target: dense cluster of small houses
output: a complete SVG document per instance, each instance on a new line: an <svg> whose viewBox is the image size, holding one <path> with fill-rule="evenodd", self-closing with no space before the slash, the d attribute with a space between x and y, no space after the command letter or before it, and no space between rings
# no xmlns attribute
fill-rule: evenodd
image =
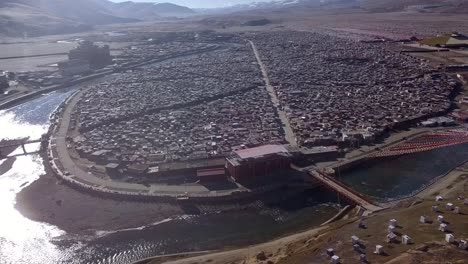
<svg viewBox="0 0 468 264"><path fill-rule="evenodd" d="M288 117L299 144L304 145L317 145L336 144L343 141L372 141L387 128L421 119L424 116L445 111L450 105L448 98L457 83L446 75L439 73L428 63L405 54L398 54L381 46L386 44L365 43L316 33L285 31L286 32L262 33L255 35L254 40L268 69L271 81L275 87L282 106Z"/></svg>
<svg viewBox="0 0 468 264"><path fill-rule="evenodd" d="M175 42L153 43L150 41L132 45L124 49L123 49L122 53L116 56L113 61L118 67L122 67L129 66L133 64L137 64L146 61L162 59L175 56L186 53L191 53L195 51L215 48L218 47L216 44L193 42Z"/></svg>
<svg viewBox="0 0 468 264"><path fill-rule="evenodd" d="M143 60L145 56L173 55L178 51L217 48L211 51L187 55L116 74L109 81L96 85L83 94L72 115L71 129L76 129L82 134L73 139L73 148L83 157L88 159L95 156L112 163L143 164L193 160L224 156L233 150L244 147L285 143L283 125L265 87L265 83L252 49L247 40L252 40L259 49L280 102L280 107L286 114L297 141L303 147L334 145L358 141L370 142L393 125L408 122L446 110L450 105L448 98L456 84L445 75L437 72L426 63L403 54L396 54L376 44L363 43L322 34L289 31L245 35L246 39L230 39L225 36L206 38L200 43L195 36L193 41L153 43L131 47L128 56Z"/></svg>
<svg viewBox="0 0 468 264"><path fill-rule="evenodd" d="M224 157L233 150L242 146L255 146L271 143L285 143L280 121L262 81L260 70L250 47L245 44L229 44L222 50L180 58L148 66L118 75L111 81L93 87L82 96L74 111L72 119L73 129L78 127L82 135L74 139L74 147L81 156L90 159L97 155L110 162L117 163L155 165L162 162L184 161L220 157Z"/></svg>
<svg viewBox="0 0 468 264"><path fill-rule="evenodd" d="M468 238L461 238L457 240L454 234L456 230L451 230L443 215L437 215L436 221L439 231L445 233L444 239L447 243L455 245L461 250L468 250ZM407 234L402 234L400 237L400 241L398 240L399 234L396 230L400 228L396 219L390 219L388 225L385 240L388 244L401 242L404 245L409 245L413 244L412 238ZM357 236L353 235L351 239L353 249L357 254L361 264L368 263L368 261L363 242ZM342 259L336 253L333 248L329 248L325 251L328 258L329 258L331 263L336 264L341 263ZM452 203L448 202L445 205L445 210L454 214L461 214L460 208ZM440 195L435 198L437 204L432 206L432 212L436 213L436 214L441 212L438 204L445 199ZM371 253L378 255L382 255L386 254L384 245L377 244L379 245L375 245L375 250ZM419 224L432 224L433 222L428 215L422 215L419 220ZM357 228L367 228L366 224L362 221L360 221ZM463 204L468 206L468 198L458 198L463 200Z"/></svg>

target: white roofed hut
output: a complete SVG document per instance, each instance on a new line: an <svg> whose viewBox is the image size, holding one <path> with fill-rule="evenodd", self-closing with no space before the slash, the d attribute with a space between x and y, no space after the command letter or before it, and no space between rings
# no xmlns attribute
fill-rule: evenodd
<svg viewBox="0 0 468 264"><path fill-rule="evenodd" d="M354 244L353 246L353 250L359 253L361 253L361 248L359 244Z"/></svg>
<svg viewBox="0 0 468 264"><path fill-rule="evenodd" d="M420 221L419 222L424 224L429 222L429 220L428 216L420 216Z"/></svg>
<svg viewBox="0 0 468 264"><path fill-rule="evenodd" d="M387 243L393 243L397 241L397 235L394 233L389 233L388 235L387 233L386 239Z"/></svg>
<svg viewBox="0 0 468 264"><path fill-rule="evenodd" d="M375 254L382 255L384 252L383 246L381 245L376 245L376 247L374 253Z"/></svg>
<svg viewBox="0 0 468 264"><path fill-rule="evenodd" d="M439 230L443 232L447 232L448 231L448 227L447 224L443 223L440 223L439 228Z"/></svg>
<svg viewBox="0 0 468 264"><path fill-rule="evenodd" d="M458 245L458 246L460 249L465 250L468 248L468 242L465 240L460 240L459 244Z"/></svg>
<svg viewBox="0 0 468 264"><path fill-rule="evenodd" d="M446 242L449 243L454 243L455 239L453 235L451 234L446 234L445 237Z"/></svg>
<svg viewBox="0 0 468 264"><path fill-rule="evenodd" d="M437 219L438 223L443 223L444 221L444 216L440 215L438 215Z"/></svg>
<svg viewBox="0 0 468 264"><path fill-rule="evenodd" d="M453 211L453 203L447 203L446 205L446 209L451 211L452 209Z"/></svg>
<svg viewBox="0 0 468 264"><path fill-rule="evenodd" d="M355 244L357 244L359 243L359 238L357 236L353 235L351 238L353 246Z"/></svg>
<svg viewBox="0 0 468 264"><path fill-rule="evenodd" d="M407 235L403 235L402 238L402 243L406 245L407 245L411 244L411 238Z"/></svg>

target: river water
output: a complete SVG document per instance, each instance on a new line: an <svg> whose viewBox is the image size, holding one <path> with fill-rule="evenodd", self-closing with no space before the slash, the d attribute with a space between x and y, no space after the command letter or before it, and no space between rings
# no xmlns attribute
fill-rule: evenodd
<svg viewBox="0 0 468 264"><path fill-rule="evenodd" d="M0 176L0 264L21 263L36 264L55 263L131 263L139 259L161 254L167 254L188 251L214 249L229 245L239 246L266 241L285 234L316 226L336 214L339 209L334 195L321 191L302 193L285 201L273 204L255 203L246 210L200 215L182 215L156 223L149 222L147 226L137 227L124 230L99 231L94 234L77 234L67 233L58 227L45 223L32 221L20 214L15 208L16 196L21 190L37 180L44 172L41 158L37 155L17 157L10 170ZM51 93L8 110L0 112L0 139L6 138L10 139L26 137L33 139L39 138L48 128L50 115L60 103L73 93L72 90ZM27 146L28 152L40 146Z"/></svg>
<svg viewBox="0 0 468 264"><path fill-rule="evenodd" d="M343 173L338 173L338 178L345 184L377 201L384 202L404 197L412 194L420 190L433 179L450 171L468 159L468 144L462 144L408 155L378 159L371 164L359 167Z"/></svg>

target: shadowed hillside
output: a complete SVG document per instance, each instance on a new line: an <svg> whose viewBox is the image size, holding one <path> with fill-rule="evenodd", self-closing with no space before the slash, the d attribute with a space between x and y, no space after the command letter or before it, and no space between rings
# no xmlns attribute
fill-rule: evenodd
<svg viewBox="0 0 468 264"><path fill-rule="evenodd" d="M194 14L194 11L186 7L170 4L135 3L131 2L115 3L106 0L4 0L0 2L0 36L35 36L51 34L70 33L91 29L95 25L134 22L142 20L152 20L164 17L184 17Z"/></svg>

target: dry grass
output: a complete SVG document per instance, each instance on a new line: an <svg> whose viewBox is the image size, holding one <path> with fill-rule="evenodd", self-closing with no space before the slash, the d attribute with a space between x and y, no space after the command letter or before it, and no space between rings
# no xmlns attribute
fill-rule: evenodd
<svg viewBox="0 0 468 264"><path fill-rule="evenodd" d="M422 44L432 46L440 45L441 46L446 44L451 37L450 35L441 35L443 36L439 36L431 38L426 39L420 42Z"/></svg>
<svg viewBox="0 0 468 264"><path fill-rule="evenodd" d="M453 198L439 203L440 213L432 212L431 206L436 204L431 197L419 203L409 207L382 212L370 217L364 221L367 225L368 229L361 229L357 227L357 221L346 225L340 229L317 239L311 240L303 245L296 244L290 246L290 254L278 263L290 264L298 263L325 263L329 262L324 251L328 248L334 248L336 253L347 263L359 263L359 254L353 250L351 239L352 234L358 236L362 241L370 263L386 263L398 257L399 261L390 263L442 263L436 260L451 261L456 264L468 258L468 252L457 249L455 245L450 245L445 242L445 234L438 230L438 221L428 224L422 224L418 222L421 215L428 215L432 220L436 220L438 215L443 215L454 235L456 240L468 238L468 206L463 205L462 201ZM458 197L458 195L468 195L468 187L466 181L460 177L453 183L449 189L451 193L450 197ZM385 241L389 219L397 218L399 226L396 230L399 242L390 244ZM463 214L456 214L443 208L448 201L461 208ZM372 254L377 244L384 245L386 256ZM408 245L401 244L401 236L405 234L410 235L414 244ZM415 250L422 245L428 245L428 254L420 254L422 251Z"/></svg>

